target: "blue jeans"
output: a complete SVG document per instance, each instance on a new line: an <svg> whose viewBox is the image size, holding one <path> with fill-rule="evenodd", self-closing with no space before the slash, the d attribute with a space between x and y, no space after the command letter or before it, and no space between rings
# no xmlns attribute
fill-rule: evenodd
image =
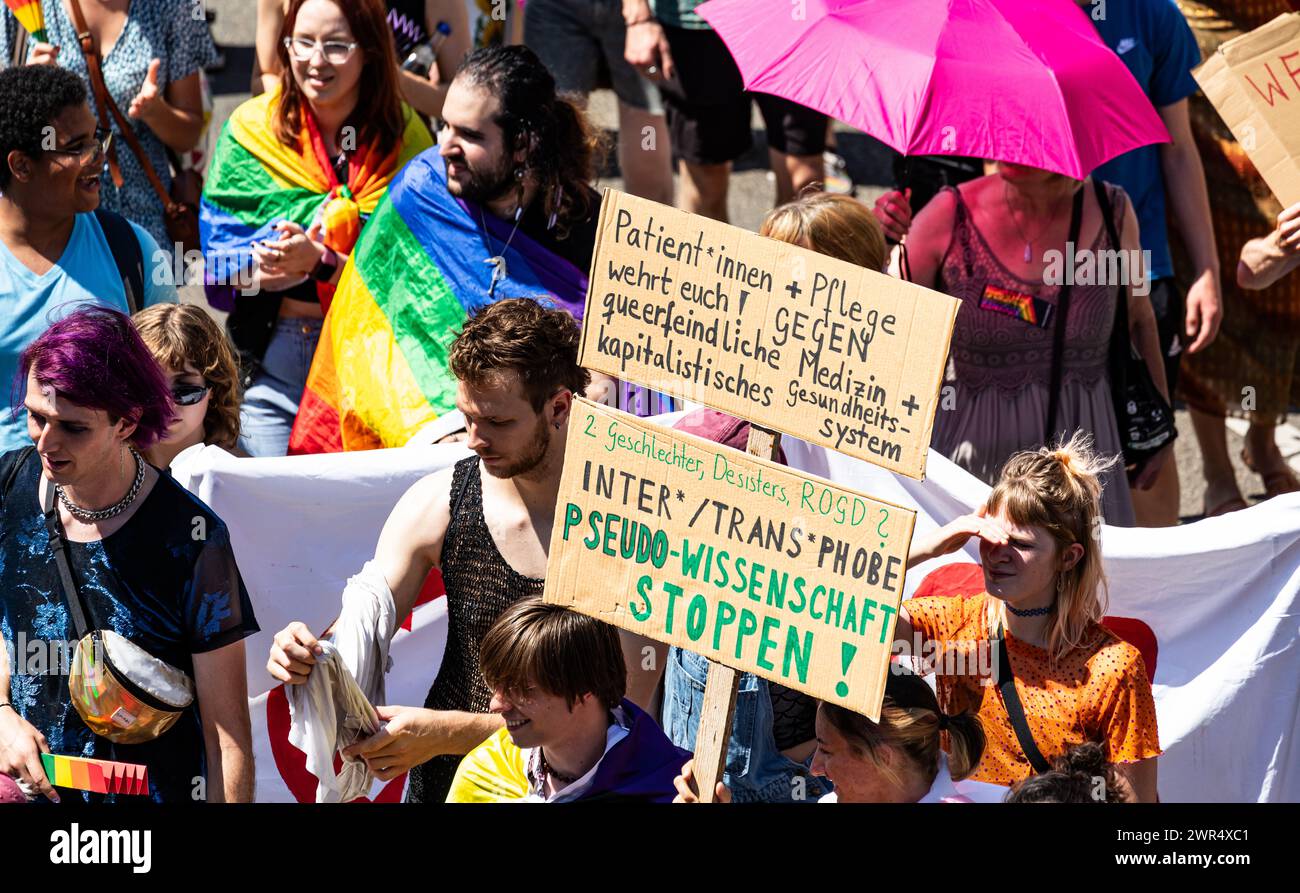
<svg viewBox="0 0 1300 893"><path fill-rule="evenodd" d="M768 682L749 674L741 674L723 781L731 789L734 802L814 802L831 788L825 779L812 776L807 764L790 760L777 749L773 734L773 712ZM669 653L665 675L661 726L676 746L693 751L703 704L708 661L700 656L673 646Z"/></svg>
<svg viewBox="0 0 1300 893"><path fill-rule="evenodd" d="M240 448L250 456L267 457L286 455L293 425L323 325L323 320L307 318L283 318L278 321L259 370L245 394L241 408L241 425Z"/></svg>

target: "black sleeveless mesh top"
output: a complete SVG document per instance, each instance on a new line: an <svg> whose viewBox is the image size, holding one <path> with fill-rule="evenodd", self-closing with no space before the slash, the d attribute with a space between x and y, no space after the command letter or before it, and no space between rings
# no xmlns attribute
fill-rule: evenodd
<svg viewBox="0 0 1300 893"><path fill-rule="evenodd" d="M427 709L487 713L491 695L480 674L479 647L486 632L509 606L519 599L542 596L544 580L524 577L509 566L498 550L484 519L479 461L475 455L458 462L453 472L451 517L443 545L441 567L446 595L448 620L447 643L441 666L424 704ZM407 800L412 803L444 803L462 755L442 755L411 769Z"/></svg>

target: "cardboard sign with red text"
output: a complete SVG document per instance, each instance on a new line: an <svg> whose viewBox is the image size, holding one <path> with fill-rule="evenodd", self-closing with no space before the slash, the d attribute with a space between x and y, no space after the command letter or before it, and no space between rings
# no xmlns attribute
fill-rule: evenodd
<svg viewBox="0 0 1300 893"><path fill-rule="evenodd" d="M1300 13L1287 13L1254 30L1226 42L1192 74L1270 188L1285 208L1300 201Z"/></svg>

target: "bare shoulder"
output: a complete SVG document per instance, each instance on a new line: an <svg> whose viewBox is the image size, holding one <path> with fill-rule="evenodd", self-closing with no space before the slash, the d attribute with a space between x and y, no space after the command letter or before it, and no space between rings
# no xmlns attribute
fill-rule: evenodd
<svg viewBox="0 0 1300 893"><path fill-rule="evenodd" d="M913 238L919 236L930 240L937 234L946 238L951 231L956 212L957 200L956 190L942 189L918 213L914 227Z"/></svg>
<svg viewBox="0 0 1300 893"><path fill-rule="evenodd" d="M380 552L387 547L396 547L407 553L423 553L435 567L439 562L441 548L450 520L451 489L455 466L451 465L419 479L407 489L392 510L380 538Z"/></svg>

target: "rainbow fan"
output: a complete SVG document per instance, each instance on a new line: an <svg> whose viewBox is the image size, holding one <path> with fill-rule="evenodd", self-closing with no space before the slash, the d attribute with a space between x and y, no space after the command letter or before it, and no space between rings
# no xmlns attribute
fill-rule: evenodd
<svg viewBox="0 0 1300 893"><path fill-rule="evenodd" d="M148 773L145 765L43 753L41 757L44 770L51 784L55 786L108 794L149 795Z"/></svg>
<svg viewBox="0 0 1300 893"><path fill-rule="evenodd" d="M43 43L48 42L45 27L45 21L42 7L39 0L5 0L6 5L13 13L19 22L35 41Z"/></svg>

